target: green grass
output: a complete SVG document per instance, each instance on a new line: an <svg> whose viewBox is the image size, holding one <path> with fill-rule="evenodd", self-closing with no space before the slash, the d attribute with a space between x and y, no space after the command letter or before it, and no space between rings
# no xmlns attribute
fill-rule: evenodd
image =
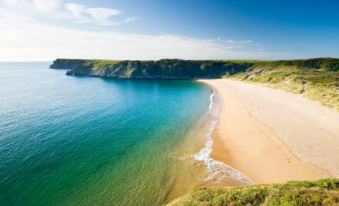
<svg viewBox="0 0 339 206"><path fill-rule="evenodd" d="M283 184L273 184L263 185L232 188L200 188L195 190L188 195L187 195L182 199L170 205L198 206L304 206L339 205L339 179L325 179L313 182L305 181L294 181Z"/></svg>
<svg viewBox="0 0 339 206"><path fill-rule="evenodd" d="M119 63L121 61L113 60L86 60L86 61L85 65L89 66L92 70L97 71L109 66L112 65Z"/></svg>

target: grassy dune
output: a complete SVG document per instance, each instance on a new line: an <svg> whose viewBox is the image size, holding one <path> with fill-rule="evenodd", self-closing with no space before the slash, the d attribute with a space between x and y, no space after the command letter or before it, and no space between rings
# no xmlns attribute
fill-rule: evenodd
<svg viewBox="0 0 339 206"><path fill-rule="evenodd" d="M239 80L247 81L264 84L264 85L280 89L299 94L301 94L306 97L319 102L325 105L339 110L339 78L338 65L332 64L334 65L324 63L319 65L320 60L319 60L313 64L289 64L270 62L261 63L256 65L244 72L238 73L232 76L233 77Z"/></svg>
<svg viewBox="0 0 339 206"><path fill-rule="evenodd" d="M339 205L339 179L325 179L312 182L305 181L299 182L294 181L283 184L275 184L251 186L234 188L201 188L197 189L185 196L168 205L171 206L182 206L180 205L189 206L305 206L330 205L332 206Z"/></svg>

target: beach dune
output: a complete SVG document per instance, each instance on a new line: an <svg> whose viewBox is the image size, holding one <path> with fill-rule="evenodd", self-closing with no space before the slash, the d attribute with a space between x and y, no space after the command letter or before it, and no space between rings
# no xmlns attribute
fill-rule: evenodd
<svg viewBox="0 0 339 206"><path fill-rule="evenodd" d="M290 180L312 180L339 175L339 113L301 96L258 85L232 80L218 79L220 80L200 80L215 88L222 101L219 123L213 135L214 140L212 157L225 163L239 170L257 184L265 183L282 182Z"/></svg>

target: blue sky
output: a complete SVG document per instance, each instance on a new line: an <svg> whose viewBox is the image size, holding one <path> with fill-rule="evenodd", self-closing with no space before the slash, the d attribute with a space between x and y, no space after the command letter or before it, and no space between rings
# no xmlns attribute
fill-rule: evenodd
<svg viewBox="0 0 339 206"><path fill-rule="evenodd" d="M286 59L320 57L328 56L333 57L339 57L339 7L339 1L331 0L302 0L296 1L284 0L160 0L98 0L94 1L64 0L0 0L0 31L2 35L0 42L0 60L51 60L58 57L77 58L136 59L182 58L187 59Z"/></svg>

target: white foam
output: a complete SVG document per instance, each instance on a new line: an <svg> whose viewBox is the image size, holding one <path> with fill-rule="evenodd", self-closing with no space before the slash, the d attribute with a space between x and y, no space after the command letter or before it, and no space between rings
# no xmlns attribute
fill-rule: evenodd
<svg viewBox="0 0 339 206"><path fill-rule="evenodd" d="M213 107L214 101L215 90L213 89L210 96L209 110L212 111Z"/></svg>
<svg viewBox="0 0 339 206"><path fill-rule="evenodd" d="M222 181L225 179L230 177L246 184L252 184L253 182L239 171L227 165L222 162L215 160L211 157L213 143L212 134L219 120L218 117L220 106L217 104L215 104L216 100L215 95L215 90L213 89L210 96L210 101L208 115L209 115L210 123L206 131L206 141L204 147L199 152L194 155L194 159L198 161L202 161L207 168L208 173L205 181L213 181L217 183Z"/></svg>

